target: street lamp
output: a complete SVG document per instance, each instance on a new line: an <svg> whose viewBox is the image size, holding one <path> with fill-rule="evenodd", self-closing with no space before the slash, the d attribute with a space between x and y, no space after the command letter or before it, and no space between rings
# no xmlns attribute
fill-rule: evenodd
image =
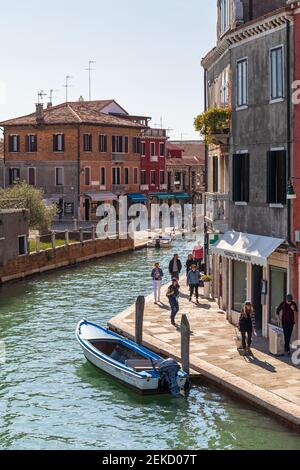
<svg viewBox="0 0 300 470"><path fill-rule="evenodd" d="M288 182L287 193L287 200L295 200L297 197L297 195L294 189L293 182L292 180L297 179L295 180L300 180L300 178L298 177L291 177L290 181Z"/></svg>

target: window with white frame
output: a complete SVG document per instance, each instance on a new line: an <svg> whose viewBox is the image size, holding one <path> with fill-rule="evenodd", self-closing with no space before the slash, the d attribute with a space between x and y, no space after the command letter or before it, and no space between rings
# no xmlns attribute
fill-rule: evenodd
<svg viewBox="0 0 300 470"><path fill-rule="evenodd" d="M113 185L120 185L121 181L121 169L118 167L114 167L112 171L112 180Z"/></svg>
<svg viewBox="0 0 300 470"><path fill-rule="evenodd" d="M36 168L32 167L29 167L28 170L28 184L32 186L35 186L36 182Z"/></svg>
<svg viewBox="0 0 300 470"><path fill-rule="evenodd" d="M56 186L62 186L63 184L63 168L59 167L55 169L55 182Z"/></svg>
<svg viewBox="0 0 300 470"><path fill-rule="evenodd" d="M271 78L271 100L279 99L284 97L284 83L283 54L283 48L284 47L280 46L270 50L270 56Z"/></svg>
<svg viewBox="0 0 300 470"><path fill-rule="evenodd" d="M220 15L220 31L221 35L223 33L229 28L230 24L230 0L220 0L220 11L219 9Z"/></svg>
<svg viewBox="0 0 300 470"><path fill-rule="evenodd" d="M155 143L153 142L151 142L150 147L150 154L151 156L155 156Z"/></svg>
<svg viewBox="0 0 300 470"><path fill-rule="evenodd" d="M227 68L222 72L221 79L221 105L224 107L226 107L228 103L228 91L229 73Z"/></svg>
<svg viewBox="0 0 300 470"><path fill-rule="evenodd" d="M248 104L248 62L247 58L243 59L242 59L237 62L237 107L247 106Z"/></svg>
<svg viewBox="0 0 300 470"><path fill-rule="evenodd" d="M138 185L138 168L134 168L133 173L133 175L134 185Z"/></svg>
<svg viewBox="0 0 300 470"><path fill-rule="evenodd" d="M10 135L9 138L9 152L11 152L15 153L20 151L20 139L19 135Z"/></svg>

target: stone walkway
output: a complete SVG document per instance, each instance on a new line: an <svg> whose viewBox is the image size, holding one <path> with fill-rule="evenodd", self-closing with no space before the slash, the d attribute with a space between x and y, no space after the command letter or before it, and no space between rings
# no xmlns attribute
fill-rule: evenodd
<svg viewBox="0 0 300 470"><path fill-rule="evenodd" d="M291 364L290 358L281 359L268 355L266 347L266 341L261 338L254 338L252 350L252 355L245 357L237 351L237 329L227 321L224 312L220 310L217 304L206 300L201 296L199 305L188 301L188 290L185 284L185 279L181 279L181 285L180 312L176 319L178 326L174 328L170 323L170 314L169 307L165 293L167 287L163 287L161 299L165 303L160 306L154 304L152 295L146 299L144 322L144 345L159 353L180 360L180 324L181 314L187 314L191 327L191 367L210 381L252 403L273 415L279 417L300 430L300 370ZM110 328L132 338L134 334L134 306L130 306L127 310L112 319L109 323Z"/></svg>

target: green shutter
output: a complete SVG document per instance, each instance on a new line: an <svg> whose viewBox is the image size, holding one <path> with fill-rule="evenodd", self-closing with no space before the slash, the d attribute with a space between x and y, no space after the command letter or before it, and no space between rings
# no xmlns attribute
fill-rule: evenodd
<svg viewBox="0 0 300 470"><path fill-rule="evenodd" d="M245 202L249 202L250 198L250 158L249 154L245 154L241 157L243 160L243 176L242 174L243 179L243 183L244 193L242 199Z"/></svg>
<svg viewBox="0 0 300 470"><path fill-rule="evenodd" d="M278 155L279 161L278 169L279 171L279 177L278 181L279 185L279 202L285 205L287 201L287 165L286 150L279 152L279 157Z"/></svg>
<svg viewBox="0 0 300 470"><path fill-rule="evenodd" d="M276 153L274 152L268 151L267 154L267 201L269 204L278 202L277 201L276 192Z"/></svg>
<svg viewBox="0 0 300 470"><path fill-rule="evenodd" d="M233 192L232 197L234 202L238 202L241 201L241 158L240 154L233 154L232 159L232 184Z"/></svg>

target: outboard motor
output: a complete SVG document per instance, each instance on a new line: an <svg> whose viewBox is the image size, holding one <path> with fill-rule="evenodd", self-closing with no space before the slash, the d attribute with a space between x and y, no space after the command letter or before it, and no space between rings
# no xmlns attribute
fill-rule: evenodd
<svg viewBox="0 0 300 470"><path fill-rule="evenodd" d="M181 396L180 393L180 389L177 382L178 373L180 369L179 364L173 359L169 358L161 362L157 370L160 378L162 382L168 386L170 392L173 396L177 397Z"/></svg>

